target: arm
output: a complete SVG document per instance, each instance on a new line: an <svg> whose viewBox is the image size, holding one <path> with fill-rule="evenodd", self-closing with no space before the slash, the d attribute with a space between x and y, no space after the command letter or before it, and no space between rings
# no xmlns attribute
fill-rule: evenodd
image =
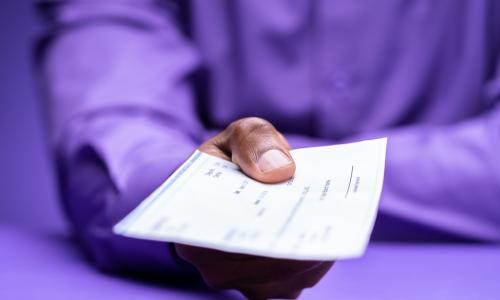
<svg viewBox="0 0 500 300"><path fill-rule="evenodd" d="M148 242L116 236L111 231L112 226L157 186L209 135L196 120L189 88L184 79L197 64L197 58L191 46L180 36L172 22L155 14L161 10L148 2L128 1L103 2L72 1L51 8L60 31L44 54L43 74L47 81L52 138L61 172L63 194L68 214L78 237L94 262L104 270L121 271L158 271L165 274L176 274L197 269L207 284L214 287L237 289L253 299L266 299L270 297L296 297L304 289L317 283L332 266L332 262L303 262L234 254L178 244L174 245L157 242ZM202 145L200 149L225 158L227 153L251 176L259 180L274 182L290 178L295 166L290 163L287 143L269 123L252 118L236 122Z"/></svg>
<svg viewBox="0 0 500 300"><path fill-rule="evenodd" d="M374 238L391 239L429 240L436 239L468 239L484 241L500 241L500 106L495 105L500 97L500 76L485 85L484 91L488 102L492 104L490 109L471 119L448 125L431 125L417 124L412 126L362 134L340 142L347 142L384 136L388 136L388 146L384 186L374 233ZM324 140L287 135L291 148L330 144L334 141Z"/></svg>
<svg viewBox="0 0 500 300"><path fill-rule="evenodd" d="M181 35L167 8L157 6L155 1L73 1L41 3L41 8L52 30L44 45L40 65L47 92L51 137L61 175L62 195L67 213L77 236L91 258L102 269L111 271L140 270L168 272L185 270L185 266L178 260L165 243L143 241L116 236L111 231L112 226L132 209L177 167L202 141L203 129L196 118L190 88L185 79L199 63L194 49Z"/></svg>
<svg viewBox="0 0 500 300"><path fill-rule="evenodd" d="M380 232L382 236L393 235L404 237L408 232L404 226L398 229L390 228L393 219L403 219L415 224L436 229L463 238L484 241L500 241L500 55L497 54L496 74L484 84L482 92L483 98L476 101L482 101L487 108L480 114L470 119L447 125L427 125L421 124L363 135L355 138L367 138L385 135L389 137L384 188L380 205L381 221L378 228L387 233ZM391 221L384 226L383 219Z"/></svg>
<svg viewBox="0 0 500 300"><path fill-rule="evenodd" d="M385 184L380 206L381 213L390 215L445 231L463 237L486 241L500 241L500 107L496 108L473 119L447 126L426 126L422 125L388 132L389 142Z"/></svg>

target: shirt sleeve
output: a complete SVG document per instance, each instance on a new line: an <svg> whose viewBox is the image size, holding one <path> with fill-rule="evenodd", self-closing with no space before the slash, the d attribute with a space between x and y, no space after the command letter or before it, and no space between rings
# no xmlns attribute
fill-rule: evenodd
<svg viewBox="0 0 500 300"><path fill-rule="evenodd" d="M180 164L186 159L202 140L204 131L196 116L192 93L186 78L199 64L197 51L182 35L175 20L172 7L157 1L112 1L43 1L39 7L50 29L39 47L39 69L46 95L51 142L55 150L65 208L78 239L97 266L107 271L143 271L189 273L192 269L175 257L170 244L138 240L117 236L112 233L112 226L136 206Z"/></svg>
<svg viewBox="0 0 500 300"><path fill-rule="evenodd" d="M441 230L464 238L485 241L500 241L500 106L475 118L446 126L420 125L393 130L377 134L388 136L388 145L384 186L379 210L383 214ZM397 229L385 228L390 232L396 233Z"/></svg>
<svg viewBox="0 0 500 300"><path fill-rule="evenodd" d="M313 139L303 136L285 135L293 148L317 146L383 137L388 137L388 144L384 183L374 235L374 239L391 240L457 240L500 241L500 109L498 105L488 112L474 118L451 125L417 125L363 134L341 141L334 141L326 139Z"/></svg>
<svg viewBox="0 0 500 300"><path fill-rule="evenodd" d="M336 141L321 139L312 139L302 136L286 135L292 148L350 142L371 138L388 137L388 144L384 183L374 235L374 239L395 240L459 240L496 242L500 240L500 73L496 77L486 82L483 88L483 100L488 109L474 117L451 124L418 124L359 134L344 140Z"/></svg>
<svg viewBox="0 0 500 300"><path fill-rule="evenodd" d="M390 220L378 227L387 233L404 238L405 228L390 228L399 225L391 220L406 220L414 224L423 225L427 228L434 228L468 240L500 242L500 84L500 55L498 55L496 75L487 80L482 88L481 102L485 107L483 112L469 119L450 124L435 125L431 124L417 124L402 128L391 129L386 131L359 135L356 139L387 136L388 140L385 181L379 210L382 216L381 220Z"/></svg>

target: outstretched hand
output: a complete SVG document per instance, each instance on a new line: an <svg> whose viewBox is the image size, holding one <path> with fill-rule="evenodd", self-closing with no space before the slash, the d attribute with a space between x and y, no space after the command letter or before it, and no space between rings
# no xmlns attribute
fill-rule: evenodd
<svg viewBox="0 0 500 300"><path fill-rule="evenodd" d="M302 261L271 258L225 252L180 244L175 244L176 251L179 256L196 267L208 285L215 288L228 289L237 289L250 299L287 298L297 298L303 289L314 286L332 266L333 262L329 261ZM198 150L231 161L238 165L245 174L259 181L266 183L275 183L285 181L292 177L295 171L295 164L289 152L290 148L284 136L275 129L273 125L263 119L255 118L245 118L232 123L223 131L200 146Z"/></svg>

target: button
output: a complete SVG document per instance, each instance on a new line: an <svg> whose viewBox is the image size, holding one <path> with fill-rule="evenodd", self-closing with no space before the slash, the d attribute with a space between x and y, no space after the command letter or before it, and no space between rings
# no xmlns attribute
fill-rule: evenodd
<svg viewBox="0 0 500 300"><path fill-rule="evenodd" d="M329 80L327 80L330 98L336 102L352 102L352 92L351 94L352 86L352 77L347 72L343 71L333 71L329 77Z"/></svg>

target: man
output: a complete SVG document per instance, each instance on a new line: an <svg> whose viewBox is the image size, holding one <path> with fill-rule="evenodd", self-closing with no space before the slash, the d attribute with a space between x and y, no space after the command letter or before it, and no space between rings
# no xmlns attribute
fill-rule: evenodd
<svg viewBox="0 0 500 300"><path fill-rule="evenodd" d="M52 27L41 48L41 70L47 89L52 142L56 150L65 204L76 234L96 265L106 270L158 270L178 274L190 269L179 257L196 267L207 283L215 287L238 289L250 298L297 297L304 288L314 285L331 266L332 262L296 262L230 254L193 247L135 240L112 235L111 227L153 190L196 148L235 161L248 176L266 182L284 181L293 174L294 164L288 152L290 148L331 144L386 135L389 139L385 181L377 225L384 229L384 219L403 220L454 236L496 242L500 237L500 109L496 106L500 93L500 9L498 1L441 1L419 0L355 1L345 0L319 1L251 1L176 1L131 0L46 2L40 6ZM399 235L409 234L403 226Z"/></svg>

